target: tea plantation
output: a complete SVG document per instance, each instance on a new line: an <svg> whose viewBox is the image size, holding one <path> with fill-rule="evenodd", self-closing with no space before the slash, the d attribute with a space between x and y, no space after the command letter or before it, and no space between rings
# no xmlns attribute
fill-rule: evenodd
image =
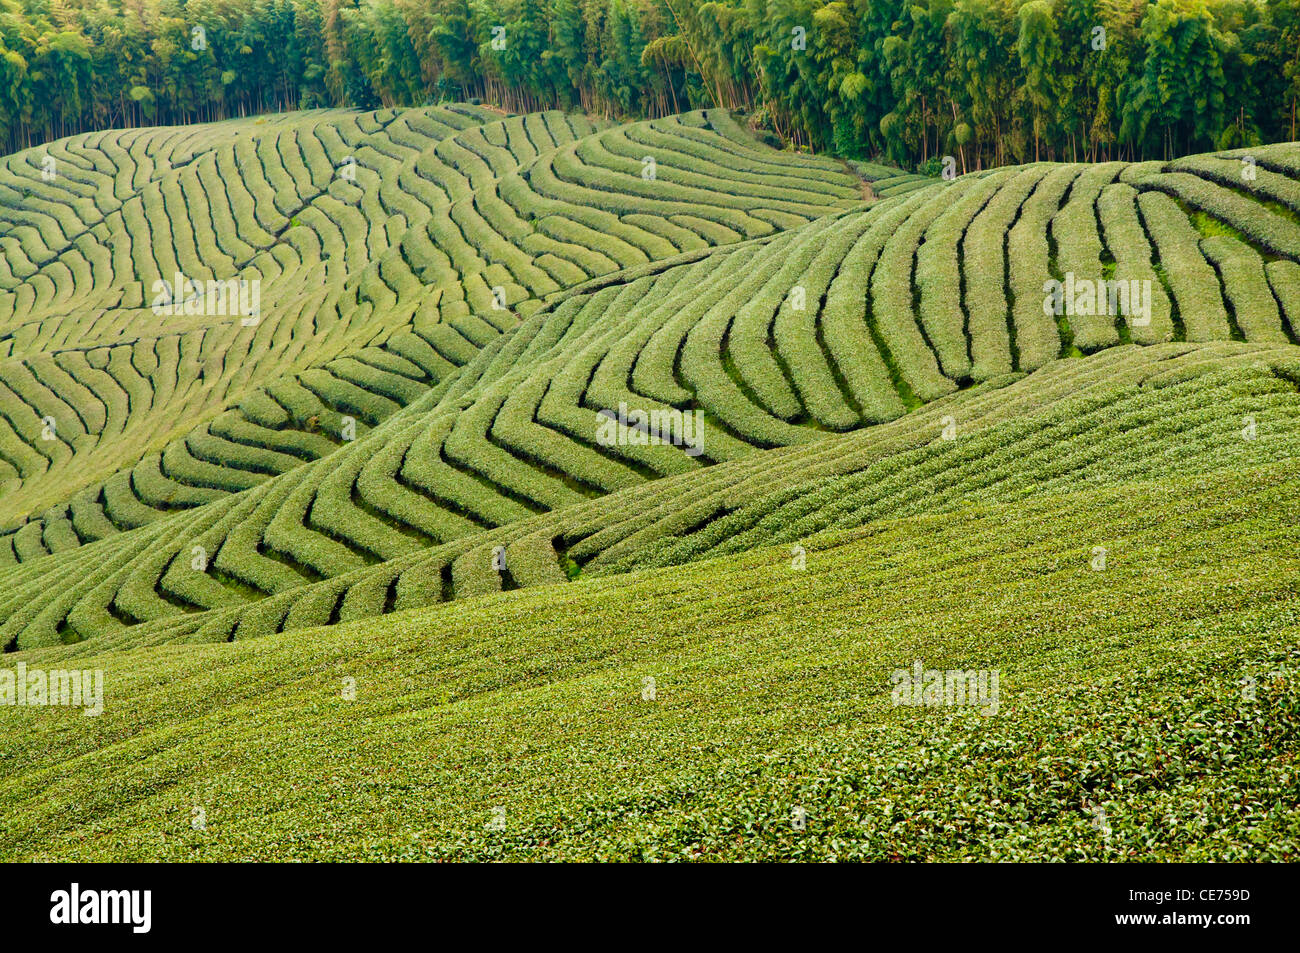
<svg viewBox="0 0 1300 953"><path fill-rule="evenodd" d="M457 103L420 109L320 110L210 124L82 134L0 159L0 668L103 669L105 711L0 706L0 859L849 859L1295 860L1300 692L1300 142L1143 163L1036 163L939 178L768 147L724 109L618 124L555 111L518 116ZM916 662L999 674L999 708L893 705L891 676Z"/></svg>

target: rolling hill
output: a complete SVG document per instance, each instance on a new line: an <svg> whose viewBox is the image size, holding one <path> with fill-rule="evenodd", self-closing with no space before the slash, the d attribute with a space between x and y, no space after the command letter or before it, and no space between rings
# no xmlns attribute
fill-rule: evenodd
<svg viewBox="0 0 1300 953"><path fill-rule="evenodd" d="M105 714L7 708L0 746L0 854L16 857L244 858L691 857L1293 859L1296 826L1269 806L1295 796L1296 477L1300 423L1300 143L1142 163L1036 163L941 179L768 148L725 110L619 125L556 112L507 117L480 106L313 111L217 124L86 134L0 159L0 634L4 663L105 668ZM891 707L887 674L917 658L1003 672L1006 717ZM191 290L217 285L245 293L232 313ZM1080 803L1117 803L1099 840ZM1168 812L1196 812L1165 839L1154 833ZM482 826L496 803L509 805L506 831ZM809 825L792 835L789 811L807 801ZM663 705L639 696L646 676L662 684ZM212 827L191 829L190 807L203 805ZM1247 676L1263 701L1242 701Z"/></svg>

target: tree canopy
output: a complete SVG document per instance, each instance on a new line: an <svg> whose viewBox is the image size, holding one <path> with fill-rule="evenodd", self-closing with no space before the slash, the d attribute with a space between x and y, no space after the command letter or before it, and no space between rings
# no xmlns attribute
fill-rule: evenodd
<svg viewBox="0 0 1300 953"><path fill-rule="evenodd" d="M514 110L573 108L610 116L656 116L704 105L739 108L792 143L851 157L882 156L910 168L952 154L964 169L1035 159L1151 158L1296 138L1300 84L1300 0L629 0L0 0L0 142L12 150L79 131L141 124L180 123L315 106L417 105L453 99L476 100Z"/></svg>

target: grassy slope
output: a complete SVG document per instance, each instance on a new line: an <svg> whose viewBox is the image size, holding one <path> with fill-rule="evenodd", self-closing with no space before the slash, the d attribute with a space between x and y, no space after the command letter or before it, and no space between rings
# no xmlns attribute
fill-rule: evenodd
<svg viewBox="0 0 1300 953"><path fill-rule="evenodd" d="M1294 351L1294 328L1282 325L1275 300L1300 301L1300 266L1278 258L1275 288L1260 255L1237 242L1201 243L1185 212L1161 189L1140 195L1116 174L1146 181L1141 168L1046 164L934 185L861 213L841 209L783 235L603 273L591 297L551 292L523 324L504 328L458 371L444 368L419 385L395 372L384 380L404 405L354 441L324 442L329 456L270 477L177 455L176 470L199 482L187 489L150 459L127 481L123 470L99 504L93 493L0 539L0 581L0 648L79 644L87 651L144 642L255 637L518 585L543 584L580 569L583 574L795 539L778 521L801 527L804 488L825 499L852 491L863 506L830 519L867 522L896 500L870 500L862 485L878 480L900 498L915 470L894 468L892 458L841 483L810 487L798 463L912 428L944 404L1013 370L1049 369L1059 351L1131 351L1115 342L1190 339L1149 345L1151 351L1226 344ZM1184 291L1144 333L1120 334L1111 316L1092 316L1090 344L1040 312L1041 278L1069 273L1143 274ZM597 408L621 405L704 409L709 434L706 457L694 461L680 448L608 448L596 442ZM1103 438L1159 447L1170 435L1140 399L1093 433L1055 419L1086 450ZM1186 188L1238 215L1291 224L1260 202L1181 172L1159 184ZM770 465L782 472L780 511L762 512L744 496L771 497L751 471ZM983 445L1003 452L998 490L1024 487L1019 461L987 433ZM700 492L689 514L648 483L660 478ZM1199 433L1241 426L1207 399ZM990 476L974 449L966 458L963 488ZM1293 178L1269 171L1268 194L1296 196ZM816 305L800 312L783 304L796 280ZM708 492L738 470L745 456L753 465L745 485ZM635 528L635 506L654 496L655 525ZM359 353L340 362L340 371L375 379ZM509 548L509 578L489 568L496 544ZM209 445L202 453L249 463L243 450ZM621 185L642 198L648 184L625 169ZM241 491L211 488L225 478L259 484ZM1290 144L1269 153L1281 169L1297 151ZM758 454L755 447L791 445L809 452ZM854 200L825 194L815 214ZM618 190L596 188L584 195L620 203ZM924 478L942 456L921 447ZM286 436L268 423L257 438L274 444ZM1041 379L1004 396L1014 408ZM964 499L964 489L941 485L947 500ZM711 459L724 461L698 475L685 472ZM459 202L476 202L472 175ZM1229 267L1220 279L1205 254ZM389 367L396 354L369 355ZM921 397L931 402L900 418ZM601 156L594 139L582 153ZM610 181L592 166L593 183Z"/></svg>
<svg viewBox="0 0 1300 953"><path fill-rule="evenodd" d="M257 598L236 643L120 648L148 628L111 623L122 588L84 596L109 633L71 646L50 616L50 647L5 655L1 664L104 666L108 713L0 708L0 859L439 859L488 858L1295 859L1297 666L1300 438L1289 333L1273 315L1262 264L1232 270L1236 322L1259 330L1258 354L1205 345L1203 363L1223 372L1159 386L1145 374L1096 386L1035 375L1013 384L995 374L1005 419L964 390L890 423L838 438L791 428L759 408L736 419L816 442L630 488L495 529L537 529L527 589L322 629L273 633L288 602ZM1057 329L1034 311L1039 278L1070 245L1038 233L1070 204L1031 175L998 201L983 240L956 246L966 220L940 244L911 227L879 229L880 268L820 263L851 287L841 304L872 288L867 325L919 379L945 385L914 325L921 247L952 259L934 271L942 297L964 276L993 276L951 331L952 354L998 345L1014 321L1022 371L1057 355ZM790 418L844 399L815 325L771 325L786 279L736 298L749 318L716 368L704 346L696 399L783 393L798 378L809 393L790 396ZM360 586L334 534L383 556L373 593L395 595L390 563L416 552L397 517L361 517L400 495L395 483L356 481L317 498L314 478L372 456L388 437L374 433L321 466L274 479L304 488L333 524L313 527L306 507L284 549ZM996 668L1003 676L1000 714L892 708L888 675L919 658L933 668ZM1186 176L1151 176L1151 187L1221 216L1228 233L1297 255L1293 216ZM137 530L61 554L6 575L6 611L23 620L99 568ZM593 531L589 506L602 533L643 507L660 521L603 551L577 583L555 587L555 539L584 544ZM151 548L134 566L126 602L169 625L198 606L154 585L174 551ZM1106 248L1131 252L1143 226L1129 185L1110 185L1111 205L1080 189L1087 221L1104 218ZM1192 229L1166 195L1155 195L1187 229L1171 246L1193 256L1212 294L1182 296L1182 323L1229 315ZM502 583L471 547L449 575L469 596ZM1147 356L1181 375L1202 360L1179 345L1156 345ZM485 487L499 457L479 434L467 477ZM441 568L416 567L402 585L438 598ZM328 618L338 593L293 582L292 596L326 594L306 621ZM523 346L519 332L484 347L483 367ZM502 472L539 483L524 446ZM941 443L933 422L952 409L962 440ZM702 526L681 519L687 502L725 513ZM472 393L472 376L445 377L452 403ZM198 508L156 529L198 525L216 510ZM808 569L791 568L790 541L809 542ZM484 386L528 391L524 379L489 378ZM1261 426L1258 443L1237 436L1247 415ZM785 266L795 244L774 241L773 263ZM1109 550L1104 572L1089 568L1096 545ZM806 831L790 824L794 807L808 811ZM1095 355L1062 372L1107 366ZM31 471L45 493L52 470ZM189 537L173 546L186 565ZM394 413L391 434L412 422ZM504 830L486 827L500 808ZM640 697L651 676L659 695Z"/></svg>
<svg viewBox="0 0 1300 953"><path fill-rule="evenodd" d="M682 567L521 591L354 624L239 643L105 653L108 711L96 720L65 710L5 709L0 747L0 855L6 859L681 858L962 858L1295 859L1300 823L1288 809L1300 796L1297 767L1300 559L1300 462L1190 476L884 522L819 544L800 573L780 548ZM919 658L929 666L1000 669L1002 711L988 719L969 709L891 708L888 673ZM1083 800L1104 806L1110 833L1095 828ZM1089 569L1094 545L1108 547L1107 569ZM494 807L506 808L506 830L487 829ZM639 697L645 676L657 679L657 701ZM791 829L792 807L808 811L807 830ZM357 700L341 699L344 678L357 679ZM1237 683L1248 675L1258 680L1253 703ZM207 831L190 827L194 807L206 811Z"/></svg>

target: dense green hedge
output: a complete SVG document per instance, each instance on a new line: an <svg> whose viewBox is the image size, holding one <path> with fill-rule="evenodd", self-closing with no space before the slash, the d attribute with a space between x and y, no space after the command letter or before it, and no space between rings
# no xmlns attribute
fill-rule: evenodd
<svg viewBox="0 0 1300 953"><path fill-rule="evenodd" d="M1097 202L1098 215L1103 227L1107 247L1115 259L1115 267L1111 278L1132 290L1132 281L1137 281L1139 288L1151 287L1151 312L1147 325L1138 324L1131 301L1129 315L1111 315L1117 327L1123 326L1134 341L1146 344L1172 340L1174 332L1168 298L1152 266L1153 252L1138 215L1137 192L1126 184L1114 184L1104 188ZM1117 304L1122 306L1123 298L1117 298Z"/></svg>
<svg viewBox="0 0 1300 953"><path fill-rule="evenodd" d="M1288 339L1283 332L1278 307L1264 272L1264 262L1256 252L1246 244L1227 236L1213 236L1201 240L1201 248L1207 259L1216 266L1223 286L1226 299L1231 308L1237 324L1248 341L1287 343Z"/></svg>
<svg viewBox="0 0 1300 953"><path fill-rule="evenodd" d="M1191 341L1223 340L1229 338L1229 326L1224 303L1217 276L1200 251L1197 232L1172 198L1160 192L1143 192L1138 199L1138 204L1156 255L1171 289L1187 339Z"/></svg>
<svg viewBox="0 0 1300 953"><path fill-rule="evenodd" d="M1300 222L1284 217L1268 209L1258 201L1188 173L1171 172L1147 176L1140 181L1142 188L1162 191L1226 223L1270 252L1300 261Z"/></svg>

